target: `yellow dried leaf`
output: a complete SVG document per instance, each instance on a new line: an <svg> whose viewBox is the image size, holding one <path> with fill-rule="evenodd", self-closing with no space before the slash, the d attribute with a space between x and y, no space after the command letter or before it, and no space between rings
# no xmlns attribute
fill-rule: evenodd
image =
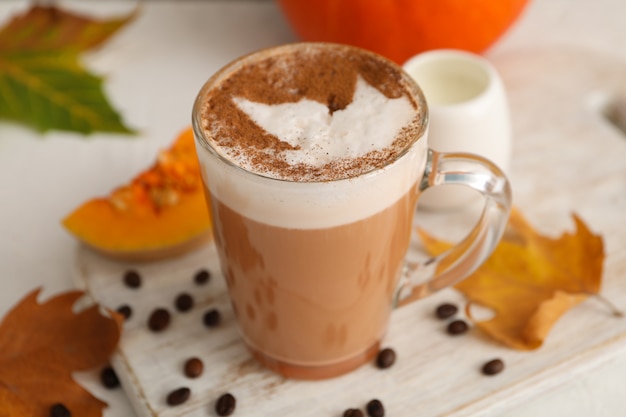
<svg viewBox="0 0 626 417"><path fill-rule="evenodd" d="M575 229L573 233L565 233L557 238L546 237L535 231L518 210L513 209L506 233L492 255L477 271L455 286L472 303L476 303L494 310L495 316L489 320L477 322L476 326L501 343L520 350L530 350L540 347L552 327L563 314L589 296L600 292L604 255L602 237L592 233L581 219L574 214ZM419 229L426 250L433 255L446 251L452 244L437 239Z"/></svg>

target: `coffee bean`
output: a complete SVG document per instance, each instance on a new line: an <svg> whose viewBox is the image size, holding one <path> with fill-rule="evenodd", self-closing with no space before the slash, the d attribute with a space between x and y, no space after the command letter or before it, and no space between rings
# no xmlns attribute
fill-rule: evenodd
<svg viewBox="0 0 626 417"><path fill-rule="evenodd" d="M107 367L101 370L100 377L101 383L107 388L112 389L118 387L120 384L120 382L117 375L112 367Z"/></svg>
<svg viewBox="0 0 626 417"><path fill-rule="evenodd" d="M234 396L229 393L226 393L219 397L215 405L215 409L216 413L220 416L227 416L232 415L234 411L236 406L236 400Z"/></svg>
<svg viewBox="0 0 626 417"><path fill-rule="evenodd" d="M447 327L447 332L451 335L459 335L464 333L468 331L469 327L467 323L465 321L461 320L455 320L451 322L450 322L448 326Z"/></svg>
<svg viewBox="0 0 626 417"><path fill-rule="evenodd" d="M192 378L196 378L202 375L204 367L202 360L196 357L188 359L185 363L184 368L184 372L187 377Z"/></svg>
<svg viewBox="0 0 626 417"><path fill-rule="evenodd" d="M126 305L122 305L118 307L116 311L122 315L125 319L126 320L130 319L130 318L132 315L132 309L130 306Z"/></svg>
<svg viewBox="0 0 626 417"><path fill-rule="evenodd" d="M157 332L161 331L168 327L170 322L171 317L169 311L163 308L156 308L152 313L149 318L148 322L148 326L152 331Z"/></svg>
<svg viewBox="0 0 626 417"><path fill-rule="evenodd" d="M364 417L364 416L361 410L352 408L353 409L348 409L343 413L343 417Z"/></svg>
<svg viewBox="0 0 626 417"><path fill-rule="evenodd" d="M166 400L168 405L174 406L179 405L185 402L189 399L191 392L190 388L185 387L181 387L169 393Z"/></svg>
<svg viewBox="0 0 626 417"><path fill-rule="evenodd" d="M438 318L442 319L446 319L451 317L455 315L458 311L458 309L456 305L449 303L445 303L440 305L436 308L436 309L435 313Z"/></svg>
<svg viewBox="0 0 626 417"><path fill-rule="evenodd" d="M203 318L203 322L205 326L209 327L213 327L217 326L220 322L221 320L221 316L218 310L216 309L211 309L204 314Z"/></svg>
<svg viewBox="0 0 626 417"><path fill-rule="evenodd" d="M482 368L482 373L490 376L495 375L503 371L504 369L504 362L500 359L494 359L485 363L483 367Z"/></svg>
<svg viewBox="0 0 626 417"><path fill-rule="evenodd" d="M187 293L181 293L176 297L175 301L175 305L176 309L180 312L185 312L190 311L194 304L194 301L191 295Z"/></svg>
<svg viewBox="0 0 626 417"><path fill-rule="evenodd" d="M384 417L385 413L385 411L382 403L377 399L374 399L367 403L367 404L366 408L367 412L370 417Z"/></svg>
<svg viewBox="0 0 626 417"><path fill-rule="evenodd" d="M60 403L55 403L57 404L52 405L50 409L50 417L71 417L71 413L67 408L66 406Z"/></svg>
<svg viewBox="0 0 626 417"><path fill-rule="evenodd" d="M211 276L209 271L204 269L202 269L195 274L194 278L194 282L199 285L201 285L205 284L209 281Z"/></svg>
<svg viewBox="0 0 626 417"><path fill-rule="evenodd" d="M128 270L124 275L123 281L127 287L136 289L140 287L142 282L141 277L137 271L133 270Z"/></svg>
<svg viewBox="0 0 626 417"><path fill-rule="evenodd" d="M390 368L395 362L396 358L396 354L394 350L390 348L385 348L378 353L376 361L377 366L381 369Z"/></svg>

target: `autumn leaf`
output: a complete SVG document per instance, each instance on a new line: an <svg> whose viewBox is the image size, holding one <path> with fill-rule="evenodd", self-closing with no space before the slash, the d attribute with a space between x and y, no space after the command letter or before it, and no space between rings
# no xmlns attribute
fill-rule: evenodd
<svg viewBox="0 0 626 417"><path fill-rule="evenodd" d="M136 13L117 19L99 21L67 12L53 6L47 7L35 5L23 15L14 17L0 31L0 118L23 123L43 132L53 129L79 132L86 134L96 131L116 133L134 133L122 121L120 115L112 108L103 91L103 79L86 71L80 61L80 53L101 45L134 17Z"/></svg>
<svg viewBox="0 0 626 417"><path fill-rule="evenodd" d="M510 347L522 350L531 350L540 347L554 324L566 312L588 297L599 293L602 276L604 254L602 237L592 233L581 219L574 214L575 229L574 233L566 233L555 239L544 236L535 231L518 210L514 209L510 217L507 232L491 256L477 271L455 286L469 301L493 309L495 316L489 320L476 322L476 326L496 340ZM451 244L437 239L419 229L426 250L432 254L438 254L449 248ZM467 308L468 313L471 319L471 308Z"/></svg>
<svg viewBox="0 0 626 417"><path fill-rule="evenodd" d="M61 294L40 305L36 300L41 290L35 290L29 294L8 313L0 324L0 416L5 417L25 417L49 415L49 408L56 403L63 403L74 416L89 417L101 416L106 404L94 397L72 379L72 373L105 364L118 344L121 332L122 319L119 314L113 312L109 318L101 313L99 306L95 305L76 313L72 311L75 303L84 294L78 290Z"/></svg>

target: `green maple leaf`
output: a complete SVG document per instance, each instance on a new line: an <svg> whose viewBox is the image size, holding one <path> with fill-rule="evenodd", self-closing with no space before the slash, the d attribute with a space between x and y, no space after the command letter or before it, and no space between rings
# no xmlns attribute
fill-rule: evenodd
<svg viewBox="0 0 626 417"><path fill-rule="evenodd" d="M96 131L116 133L133 133L132 129L125 126L120 116L109 103L102 89L103 79L86 71L80 61L80 53L101 45L134 17L135 13L119 19L100 21L66 12L54 7L34 6L23 15L15 17L0 30L0 118L20 122L43 132L53 129L80 132L86 134Z"/></svg>

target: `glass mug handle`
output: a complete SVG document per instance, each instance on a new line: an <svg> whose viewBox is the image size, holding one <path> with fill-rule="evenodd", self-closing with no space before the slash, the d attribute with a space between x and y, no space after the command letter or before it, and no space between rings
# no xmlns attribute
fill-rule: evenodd
<svg viewBox="0 0 626 417"><path fill-rule="evenodd" d="M467 153L449 153L439 152L429 149L423 177L419 187L420 193L430 188L443 184L459 184L467 186L481 193L486 200L482 213L476 225L462 241L441 255L429 259L422 263L406 262L395 296L394 306L401 306L429 295L436 291L455 284L475 271L495 249L506 226L512 203L512 195L510 185L504 173L492 162L480 156Z"/></svg>

